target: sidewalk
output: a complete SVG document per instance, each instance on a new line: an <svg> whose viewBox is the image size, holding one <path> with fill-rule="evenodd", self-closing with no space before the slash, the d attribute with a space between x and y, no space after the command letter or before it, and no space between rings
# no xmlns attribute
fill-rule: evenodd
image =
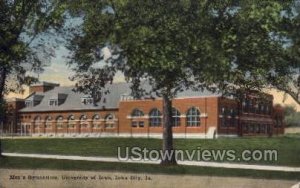
<svg viewBox="0 0 300 188"><path fill-rule="evenodd" d="M300 167L277 166L261 165L240 164L236 163L223 163L213 162L193 161L178 161L177 163L180 165L194 166L207 167L228 168L233 169L242 169L259 170L272 171L293 172L300 172ZM113 162L130 163L151 164L158 164L161 162L159 161L153 161L145 159L146 160L138 160L140 161L128 159L129 160L119 160L118 158L110 157L94 157L76 156L56 155L36 154L32 154L10 153L2 153L3 156L12 157L25 157L32 158L53 159L74 160L90 161L105 162Z"/></svg>

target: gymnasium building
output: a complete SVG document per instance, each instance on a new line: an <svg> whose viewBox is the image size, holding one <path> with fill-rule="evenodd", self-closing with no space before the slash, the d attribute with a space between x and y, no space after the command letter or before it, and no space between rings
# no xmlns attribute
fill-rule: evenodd
<svg viewBox="0 0 300 188"><path fill-rule="evenodd" d="M162 120L162 100L158 97L145 97L141 99L134 99L131 95L130 84L126 83L118 83L110 85L101 94L101 99L94 103L93 98L90 96L74 92L72 87L62 87L58 84L46 82L41 82L30 87L30 95L24 99L16 99L8 102L8 110L6 122L1 128L3 133L17 133L20 135L43 136L48 137L104 137L109 136L132 137L152 137L161 138L163 129ZM255 92L245 95L242 99L238 100L232 97L227 97L207 91L197 91L187 90L179 93L177 97L173 100L173 133L175 138L213 138L221 136L270 136L284 133L283 114L282 108L278 106L273 106L273 95L264 94L263 98Z"/></svg>

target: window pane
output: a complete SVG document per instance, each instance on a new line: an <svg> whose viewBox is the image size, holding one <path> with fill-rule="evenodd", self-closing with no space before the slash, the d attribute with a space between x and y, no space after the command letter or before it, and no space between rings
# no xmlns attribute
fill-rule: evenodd
<svg viewBox="0 0 300 188"><path fill-rule="evenodd" d="M190 108L187 113L187 126L200 126L200 111L194 107L192 108Z"/></svg>

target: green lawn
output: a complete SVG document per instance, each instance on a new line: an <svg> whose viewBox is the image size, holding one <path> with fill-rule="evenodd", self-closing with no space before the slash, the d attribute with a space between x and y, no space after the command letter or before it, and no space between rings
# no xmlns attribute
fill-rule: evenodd
<svg viewBox="0 0 300 188"><path fill-rule="evenodd" d="M69 138L53 138L49 139L2 139L4 152L34 153L45 154L79 155L84 156L110 156L117 157L117 148L120 147L125 151L125 147L131 147L138 146L142 148L155 149L160 149L161 147L162 141L158 139L124 138L75 138L77 139ZM261 138L234 138L230 139L228 138L212 140L194 139L175 139L175 149L186 149L190 150L197 149L226 149L235 150L238 157L244 149L253 150L257 149L261 150L266 149L273 149L278 151L278 161L233 161L236 162L265 164L291 166L300 166L300 137L296 136L283 136L285 137Z"/></svg>
<svg viewBox="0 0 300 188"><path fill-rule="evenodd" d="M42 169L65 170L77 170L100 171L107 171L128 172L139 173L162 174L174 175L178 174L183 175L197 175L214 176L237 177L259 178L262 179L278 179L295 180L300 181L300 172L284 172L266 171L246 170L236 169L214 168L203 167L183 166L164 166L145 164L119 163L105 163L99 162L79 161L61 160L39 159L24 158L12 157L5 157L0 159L0 168L11 169Z"/></svg>

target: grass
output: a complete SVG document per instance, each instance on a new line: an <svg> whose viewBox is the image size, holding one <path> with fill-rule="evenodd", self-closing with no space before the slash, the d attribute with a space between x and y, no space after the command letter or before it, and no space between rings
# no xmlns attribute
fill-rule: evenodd
<svg viewBox="0 0 300 188"><path fill-rule="evenodd" d="M284 172L266 171L246 170L236 169L214 168L204 167L182 166L164 166L145 164L119 163L106 163L100 162L78 161L61 160L41 159L22 158L12 157L4 157L0 159L0 168L11 169L35 169L70 170L74 170L81 171L85 170L92 171L110 171L123 172L142 173L157 174L180 175L200 175L211 176L234 177L245 177L250 178L273 179L300 180L300 172Z"/></svg>
<svg viewBox="0 0 300 188"><path fill-rule="evenodd" d="M161 149L162 141L158 139L126 138L54 138L48 139L6 139L2 140L4 152L32 153L47 154L75 155L86 156L108 156L117 157L118 152L117 148L121 147L123 152L125 151L125 147L131 147L138 146L142 148L153 149ZM201 149L203 151L204 149L213 150L220 149L235 150L237 155L240 156L243 150L256 150L273 149L278 151L278 161L251 161L245 162L237 160L233 162L238 162L254 164L260 164L292 166L299 167L300 165L300 137L296 136L281 136L283 137L264 138L266 137L256 138L228 138L212 140L194 139L175 139L174 144L177 149L197 150Z"/></svg>

